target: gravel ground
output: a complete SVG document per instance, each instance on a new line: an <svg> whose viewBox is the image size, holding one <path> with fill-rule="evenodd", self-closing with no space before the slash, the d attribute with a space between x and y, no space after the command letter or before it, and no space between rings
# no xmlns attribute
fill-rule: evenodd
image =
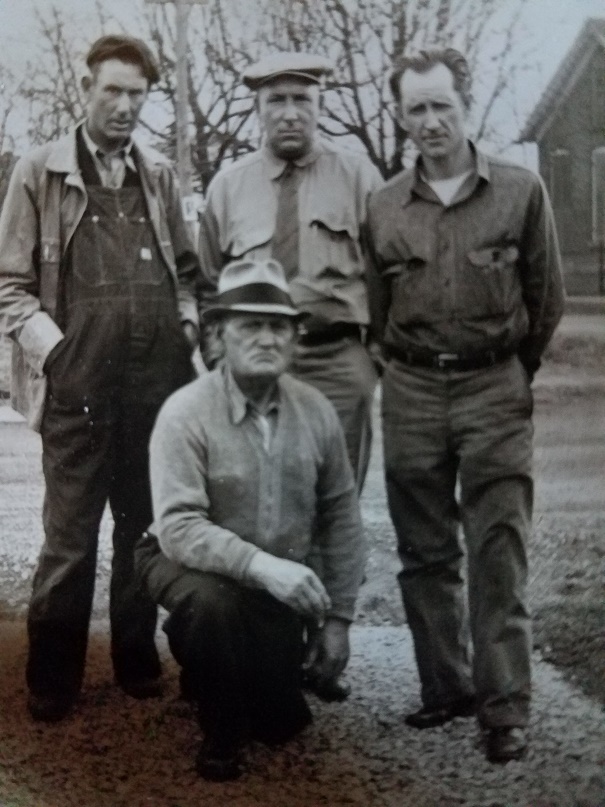
<svg viewBox="0 0 605 807"><path fill-rule="evenodd" d="M605 514L603 508L602 473L605 462L605 326L582 318L563 327L536 382L536 519L530 553L532 606L535 624L535 697L528 759L497 768L485 762L475 721L459 719L442 728L417 733L403 725L403 715L417 706L417 678L395 578L398 563L384 501L379 437L376 442L363 508L371 551L348 675L354 692L343 706L311 702L316 721L301 738L274 755L259 745L251 750L246 776L238 783L212 786L197 780L191 763L199 737L188 707L177 699L177 670L159 633L169 692L159 701L140 703L127 698L112 685L106 620L110 525L107 519L102 532L95 612L84 692L73 717L58 726L42 727L31 722L26 715L23 676L25 653L24 614L41 538L40 513L42 486L39 470L39 439L19 423L0 423L0 807L214 807L354 805L366 807L605 807L605 677L603 570Z"/></svg>

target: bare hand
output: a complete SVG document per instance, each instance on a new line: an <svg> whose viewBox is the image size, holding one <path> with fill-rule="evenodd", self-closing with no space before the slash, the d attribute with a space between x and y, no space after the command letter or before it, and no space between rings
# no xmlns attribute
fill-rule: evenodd
<svg viewBox="0 0 605 807"><path fill-rule="evenodd" d="M335 617L327 619L324 625L311 636L304 667L305 673L313 688L319 692L333 689L336 681L346 667L349 657L349 622Z"/></svg>
<svg viewBox="0 0 605 807"><path fill-rule="evenodd" d="M248 569L248 574L251 581L268 592L281 602L291 607L298 613L306 617L313 617L320 620L324 618L326 612L331 606L330 599L319 577L309 568L303 564L285 559L279 558L260 550L253 557Z"/></svg>

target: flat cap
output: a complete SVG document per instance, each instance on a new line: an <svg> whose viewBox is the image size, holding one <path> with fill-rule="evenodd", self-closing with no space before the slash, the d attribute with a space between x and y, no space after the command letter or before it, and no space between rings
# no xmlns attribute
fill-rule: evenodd
<svg viewBox="0 0 605 807"><path fill-rule="evenodd" d="M332 72L334 64L328 59L319 55L295 52L277 52L248 67L243 73L242 78L245 85L254 90L275 78L282 76L290 76L306 80L311 83L321 84L322 77Z"/></svg>

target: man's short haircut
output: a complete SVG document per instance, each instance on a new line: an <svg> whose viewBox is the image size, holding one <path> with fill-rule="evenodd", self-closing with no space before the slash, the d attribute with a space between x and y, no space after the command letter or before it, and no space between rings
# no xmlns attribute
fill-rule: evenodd
<svg viewBox="0 0 605 807"><path fill-rule="evenodd" d="M86 63L92 73L102 62L112 59L117 59L125 63L139 66L149 85L156 83L160 77L157 63L149 47L140 39L123 35L107 35L96 40L92 45L86 58Z"/></svg>
<svg viewBox="0 0 605 807"><path fill-rule="evenodd" d="M453 48L445 49L436 49L422 50L416 55L404 57L397 61L389 80L390 88L397 103L401 105L401 80L405 70L411 70L418 73L425 73L440 64L445 65L451 72L453 76L454 89L459 93L464 105L468 110L472 99L470 90L471 84L471 76L468 63L463 54Z"/></svg>

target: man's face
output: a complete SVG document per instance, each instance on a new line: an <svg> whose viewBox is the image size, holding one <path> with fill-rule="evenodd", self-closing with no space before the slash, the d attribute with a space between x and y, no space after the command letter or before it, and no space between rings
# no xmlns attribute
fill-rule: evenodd
<svg viewBox="0 0 605 807"><path fill-rule="evenodd" d="M401 123L419 150L423 157L434 160L441 160L456 156L465 147L465 109L460 95L454 88L454 78L452 72L443 64L439 64L424 73L419 73L412 70L406 70L401 79Z"/></svg>
<svg viewBox="0 0 605 807"><path fill-rule="evenodd" d="M293 78L283 77L259 87L257 99L260 124L268 146L277 157L290 160L298 159L310 151L317 128L320 112L320 93L318 85Z"/></svg>
<svg viewBox="0 0 605 807"><path fill-rule="evenodd" d="M140 113L148 92L148 83L139 66L114 59L110 59L100 63L91 76L83 78L83 87L88 95L87 129L91 137L103 151L111 151L117 149L130 135L136 126Z"/></svg>
<svg viewBox="0 0 605 807"><path fill-rule="evenodd" d="M291 317L276 315L234 313L227 316L222 327L222 337L225 349L225 358L236 380L241 380L248 383L253 381L270 383L277 379L287 368L291 360L296 342L296 327Z"/></svg>

